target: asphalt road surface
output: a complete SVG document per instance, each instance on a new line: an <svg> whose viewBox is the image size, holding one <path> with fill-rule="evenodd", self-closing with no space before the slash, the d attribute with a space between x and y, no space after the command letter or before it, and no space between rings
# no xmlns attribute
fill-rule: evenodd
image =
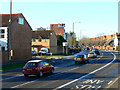
<svg viewBox="0 0 120 90"><path fill-rule="evenodd" d="M101 55L100 55L96 58L94 58L90 59L90 63L84 64L75 64L73 59L66 59L59 61L61 63L57 64L54 64L55 68L55 70L54 74L50 75L50 74L45 75L42 77L41 78L33 76L29 77L24 77L24 75L22 73L22 69L17 69L13 71L13 70L6 72L1 73L2 77L0 80L2 83L2 88L3 90L6 89L6 90L11 89L27 89L31 90L38 89L36 90L45 89L51 89L56 90L60 89L83 90L90 90L95 89L93 90L102 89L108 90L111 89L120 90L120 85L119 81L120 75L120 53L116 52L105 51L101 51Z"/></svg>

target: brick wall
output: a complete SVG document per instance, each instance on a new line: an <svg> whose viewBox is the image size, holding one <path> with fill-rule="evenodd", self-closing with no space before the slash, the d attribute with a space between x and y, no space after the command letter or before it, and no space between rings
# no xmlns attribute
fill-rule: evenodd
<svg viewBox="0 0 120 90"><path fill-rule="evenodd" d="M59 29L58 24L50 24L50 28L52 26L51 30L54 30L56 34L56 35L60 35L64 37L65 30L63 29L65 28L60 28ZM62 25L61 23L60 25Z"/></svg>
<svg viewBox="0 0 120 90"><path fill-rule="evenodd" d="M32 31L28 23L22 15L19 17L23 17L24 19L24 24L18 24L18 19L14 19L16 20L12 23L12 36L11 47L13 51L13 55L12 60L14 61L23 60L27 60L31 59L31 45L32 35Z"/></svg>

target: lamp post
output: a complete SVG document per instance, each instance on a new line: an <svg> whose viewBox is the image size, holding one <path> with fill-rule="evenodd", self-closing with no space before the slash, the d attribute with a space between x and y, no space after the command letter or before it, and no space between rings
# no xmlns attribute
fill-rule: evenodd
<svg viewBox="0 0 120 90"><path fill-rule="evenodd" d="M73 49L74 47L74 24L76 23L80 23L80 21L78 22L73 22L73 38L72 36L73 42Z"/></svg>
<svg viewBox="0 0 120 90"><path fill-rule="evenodd" d="M11 36L12 26L12 0L10 0L10 23L9 36L9 59L11 62L12 58L11 52L12 54L11 50L12 52L11 45L11 38L12 34Z"/></svg>

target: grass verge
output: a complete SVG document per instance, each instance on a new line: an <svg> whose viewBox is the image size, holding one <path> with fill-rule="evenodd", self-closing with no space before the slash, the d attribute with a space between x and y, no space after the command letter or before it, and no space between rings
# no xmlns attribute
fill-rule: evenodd
<svg viewBox="0 0 120 90"><path fill-rule="evenodd" d="M0 69L0 71L11 70L12 69L21 68L26 64L24 63L18 63L14 64L2 65L2 69Z"/></svg>

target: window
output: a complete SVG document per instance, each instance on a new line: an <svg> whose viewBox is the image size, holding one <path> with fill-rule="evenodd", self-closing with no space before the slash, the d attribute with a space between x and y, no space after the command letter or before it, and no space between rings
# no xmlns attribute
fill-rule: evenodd
<svg viewBox="0 0 120 90"><path fill-rule="evenodd" d="M19 19L18 23L20 24L24 24L24 19L19 17Z"/></svg>
<svg viewBox="0 0 120 90"><path fill-rule="evenodd" d="M1 38L4 38L4 35L1 35Z"/></svg>
<svg viewBox="0 0 120 90"><path fill-rule="evenodd" d="M39 65L40 67L44 66L44 62L40 62Z"/></svg>
<svg viewBox="0 0 120 90"><path fill-rule="evenodd" d="M5 47L1 47L1 50L4 51L5 51Z"/></svg>
<svg viewBox="0 0 120 90"><path fill-rule="evenodd" d="M47 39L45 39L45 42L47 42Z"/></svg>
<svg viewBox="0 0 120 90"><path fill-rule="evenodd" d="M26 66L33 67L37 67L38 66L37 63L33 62L31 62L24 65Z"/></svg>
<svg viewBox="0 0 120 90"><path fill-rule="evenodd" d="M40 42L42 42L42 39L37 40Z"/></svg>
<svg viewBox="0 0 120 90"><path fill-rule="evenodd" d="M1 29L1 33L5 33L5 30L3 29Z"/></svg>
<svg viewBox="0 0 120 90"><path fill-rule="evenodd" d="M45 65L45 66L49 66L49 63L45 62L44 61Z"/></svg>
<svg viewBox="0 0 120 90"><path fill-rule="evenodd" d="M32 39L32 42L36 42L36 39Z"/></svg>

